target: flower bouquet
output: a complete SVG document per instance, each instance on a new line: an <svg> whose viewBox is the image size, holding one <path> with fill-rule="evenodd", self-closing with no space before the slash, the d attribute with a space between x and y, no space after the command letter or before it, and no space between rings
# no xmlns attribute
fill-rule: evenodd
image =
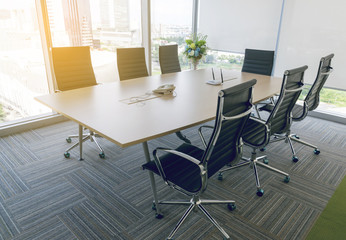
<svg viewBox="0 0 346 240"><path fill-rule="evenodd" d="M206 43L207 35L197 34L199 35L194 35L189 39L185 39L186 44L185 51L183 52L186 57L190 60L193 65L195 71L197 68L197 66L200 60L203 56L207 55L207 48Z"/></svg>

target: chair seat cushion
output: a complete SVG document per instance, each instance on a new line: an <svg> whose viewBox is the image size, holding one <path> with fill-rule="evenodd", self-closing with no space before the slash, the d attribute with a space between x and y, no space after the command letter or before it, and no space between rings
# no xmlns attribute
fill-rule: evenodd
<svg viewBox="0 0 346 240"><path fill-rule="evenodd" d="M159 157L161 163L167 179L170 182L189 192L194 193L200 191L201 185L200 168L195 164L184 158L178 156L174 154L167 153ZM182 152L191 156L199 160L203 157L204 150L190 144L185 143L176 148L177 151ZM159 175L159 172L155 163L155 161L151 161L143 165L143 169L149 170Z"/></svg>

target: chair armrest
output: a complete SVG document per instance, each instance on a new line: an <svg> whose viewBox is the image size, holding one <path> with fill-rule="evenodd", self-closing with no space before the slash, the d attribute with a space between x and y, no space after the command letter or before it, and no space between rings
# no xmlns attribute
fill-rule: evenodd
<svg viewBox="0 0 346 240"><path fill-rule="evenodd" d="M255 117L251 116L250 119L255 121L261 124L265 125L266 123L266 121L260 118Z"/></svg>
<svg viewBox="0 0 346 240"><path fill-rule="evenodd" d="M158 151L161 151L176 155L185 159L189 161L198 166L200 170L201 176L206 175L207 172L206 172L204 167L199 160L189 155L179 151L171 149L159 147L154 150L153 153L155 163L161 176L168 185L167 179L162 166L158 155Z"/></svg>
<svg viewBox="0 0 346 240"><path fill-rule="evenodd" d="M258 118L250 117L248 121L245 126L242 138L245 144L251 147L259 148L263 147L268 144L270 137L270 126L263 120Z"/></svg>
<svg viewBox="0 0 346 240"><path fill-rule="evenodd" d="M214 127L212 126L205 125L203 126L202 126L198 129L199 135L203 144L205 148L207 148L207 144L204 137L202 133L202 129L205 128L214 129Z"/></svg>
<svg viewBox="0 0 346 240"><path fill-rule="evenodd" d="M295 121L300 121L304 119L307 115L309 110L308 109L308 104L306 100L304 100L303 105L296 103L292 110L292 120Z"/></svg>

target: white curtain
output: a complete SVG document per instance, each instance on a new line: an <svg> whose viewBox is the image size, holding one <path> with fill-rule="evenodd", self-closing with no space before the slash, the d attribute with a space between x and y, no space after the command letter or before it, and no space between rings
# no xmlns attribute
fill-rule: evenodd
<svg viewBox="0 0 346 240"><path fill-rule="evenodd" d="M274 74L282 77L284 70L297 67L308 64L309 68L305 74L305 83L312 83L315 79L320 58L331 53L335 54L332 64L334 71L328 79L324 86L346 90L346 76L344 72L346 64L346 17L345 13L346 5L346 1L334 0L286 0L284 10L279 43Z"/></svg>
<svg viewBox="0 0 346 240"><path fill-rule="evenodd" d="M281 12L282 6L282 0L200 0L200 7L198 32L208 35L207 43L210 48L217 50L229 51L233 52L244 53L245 48L251 48L267 50L275 50Z"/></svg>

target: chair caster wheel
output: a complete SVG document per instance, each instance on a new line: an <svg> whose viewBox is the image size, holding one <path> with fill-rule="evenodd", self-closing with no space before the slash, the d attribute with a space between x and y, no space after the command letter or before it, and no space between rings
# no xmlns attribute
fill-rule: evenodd
<svg viewBox="0 0 346 240"><path fill-rule="evenodd" d="M235 203L228 203L227 206L230 211L232 211L236 209L236 207Z"/></svg>
<svg viewBox="0 0 346 240"><path fill-rule="evenodd" d="M292 159L293 162L298 162L300 160L295 156L293 156Z"/></svg>
<svg viewBox="0 0 346 240"><path fill-rule="evenodd" d="M267 149L264 147L259 150L262 152L266 150Z"/></svg>
<svg viewBox="0 0 346 240"><path fill-rule="evenodd" d="M262 189L258 189L256 194L258 194L256 195L260 197L263 196L264 192L264 190Z"/></svg>
<svg viewBox="0 0 346 240"><path fill-rule="evenodd" d="M99 157L103 159L105 158L105 154L103 152L99 154Z"/></svg>
<svg viewBox="0 0 346 240"><path fill-rule="evenodd" d="M222 181L223 179L223 175L224 174L220 173L218 175L218 180Z"/></svg>
<svg viewBox="0 0 346 240"><path fill-rule="evenodd" d="M296 135L294 136L296 139L300 139L300 137Z"/></svg>
<svg viewBox="0 0 346 240"><path fill-rule="evenodd" d="M161 214L157 214L156 212L155 218L160 219L162 219L164 216Z"/></svg>
<svg viewBox="0 0 346 240"><path fill-rule="evenodd" d="M290 179L289 175L288 177L287 175L284 179L285 184L286 183L289 183Z"/></svg>
<svg viewBox="0 0 346 240"><path fill-rule="evenodd" d="M315 156L316 155L319 155L320 153L320 151L317 147L314 151Z"/></svg>
<svg viewBox="0 0 346 240"><path fill-rule="evenodd" d="M156 212L156 205L153 201L152 206L152 210L155 210Z"/></svg>
<svg viewBox="0 0 346 240"><path fill-rule="evenodd" d="M71 138L66 138L66 142L69 143L73 142L72 141Z"/></svg>
<svg viewBox="0 0 346 240"><path fill-rule="evenodd" d="M270 161L266 158L264 158L263 161L263 163L268 164L269 162Z"/></svg>
<svg viewBox="0 0 346 240"><path fill-rule="evenodd" d="M64 155L65 158L69 158L70 157L70 153L69 152L65 152Z"/></svg>

